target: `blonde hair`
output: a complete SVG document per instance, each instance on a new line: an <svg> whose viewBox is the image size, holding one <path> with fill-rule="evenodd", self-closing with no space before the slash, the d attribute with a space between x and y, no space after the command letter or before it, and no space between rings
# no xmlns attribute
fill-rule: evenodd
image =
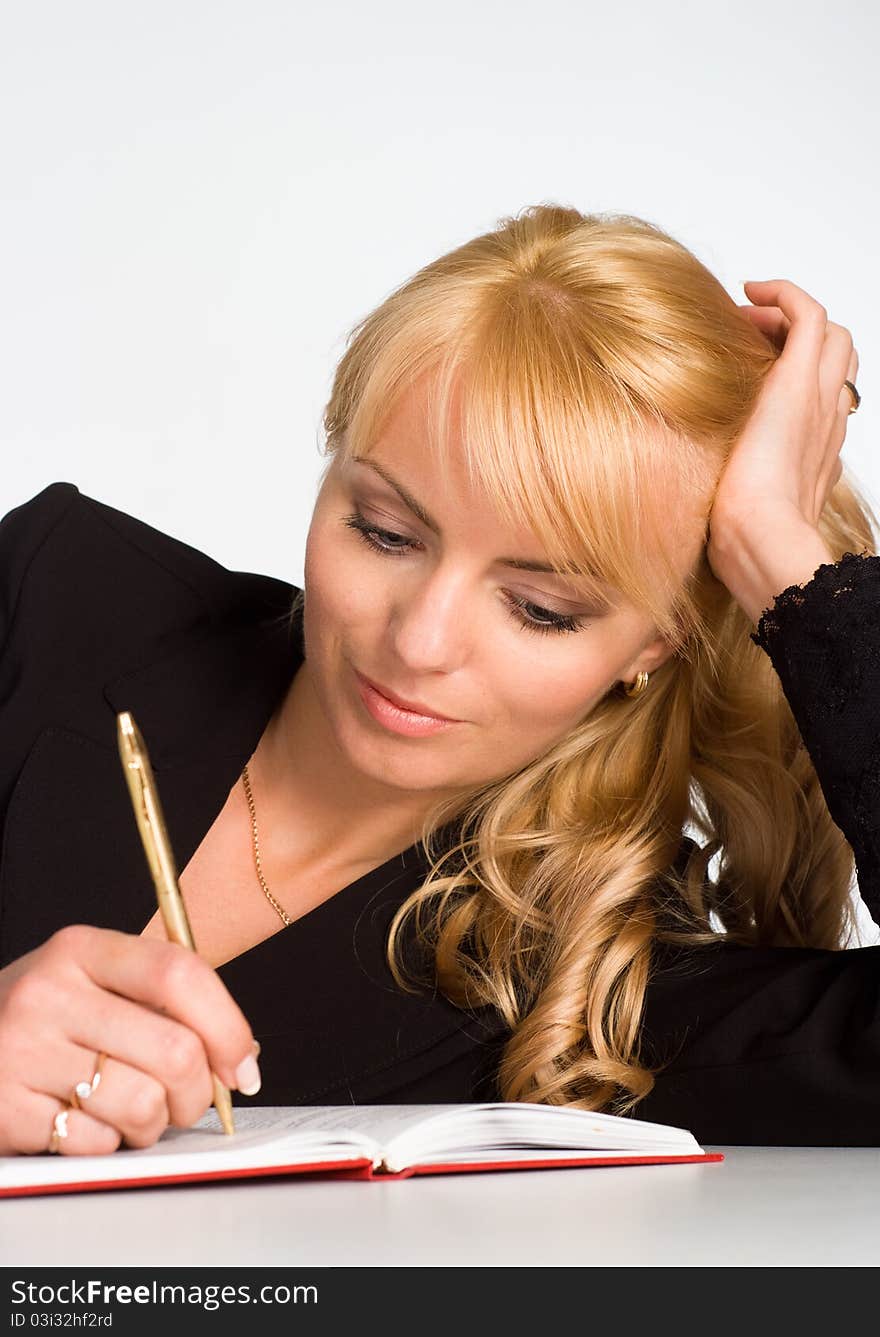
<svg viewBox="0 0 880 1337"><path fill-rule="evenodd" d="M427 877L395 913L386 951L400 987L433 986L460 1007L497 1007L511 1030L497 1075L502 1098L631 1112L653 1086L657 1070L640 1059L640 1024L656 941L840 947L852 928L853 853L833 820L771 662L750 637L753 625L707 566L704 543L715 486L777 354L700 260L657 226L637 217L542 205L526 209L422 268L354 328L338 367L324 416L325 454L369 454L384 417L415 378L430 372L430 445L443 460L454 392L460 394L462 441L468 472L513 520L529 526L555 564L582 575L597 573L646 615L675 648L636 700L612 689L565 738L515 772L434 807L420 835L431 864ZM821 516L820 530L835 559L848 550L875 553L870 506L843 476ZM691 516L703 535L697 568L681 581L680 529L670 516ZM402 964L402 929L408 920L428 952L433 979L419 979ZM672 866L687 823L705 840L680 875ZM708 865L718 855L717 881L708 878ZM438 849L440 830L457 838Z"/></svg>

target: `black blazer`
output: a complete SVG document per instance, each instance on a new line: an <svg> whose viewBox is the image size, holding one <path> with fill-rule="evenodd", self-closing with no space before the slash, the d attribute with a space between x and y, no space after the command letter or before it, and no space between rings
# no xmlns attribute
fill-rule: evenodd
<svg viewBox="0 0 880 1337"><path fill-rule="evenodd" d="M0 960L5 966L68 922L88 922L138 934L155 911L155 899L117 754L115 714L131 709L150 748L178 866L184 867L216 817L303 656L301 619L288 619L296 588L277 578L228 570L201 552L59 481L8 513L0 523ZM669 1062L635 1116L689 1126L703 1143L880 1143L880 947L845 952L719 946L658 955L643 1014L643 1058ZM401 992L385 964L384 941L391 914L427 871L414 845L218 970L262 1042L260 1103L441 1102L500 1099L493 1077L508 1031L492 1009L466 1013L436 994ZM679 858L682 865L694 843L683 837Z"/></svg>

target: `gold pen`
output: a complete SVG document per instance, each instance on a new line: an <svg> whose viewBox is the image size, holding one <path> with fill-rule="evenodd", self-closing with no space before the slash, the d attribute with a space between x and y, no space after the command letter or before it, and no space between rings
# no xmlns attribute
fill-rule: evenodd
<svg viewBox="0 0 880 1337"><path fill-rule="evenodd" d="M178 883L176 866L147 749L139 729L129 711L117 714L117 736L120 755L139 830L154 883L159 907L169 940L195 952L196 947ZM231 1098L228 1089L213 1075L214 1103L225 1133L232 1135L235 1131Z"/></svg>

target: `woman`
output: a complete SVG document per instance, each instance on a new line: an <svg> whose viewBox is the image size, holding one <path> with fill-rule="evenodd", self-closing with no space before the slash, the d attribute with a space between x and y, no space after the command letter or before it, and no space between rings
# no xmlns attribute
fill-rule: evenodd
<svg viewBox="0 0 880 1337"><path fill-rule="evenodd" d="M751 306L739 307L688 250L644 220L541 205L425 267L359 324L338 367L325 417L328 459L308 536L304 587L236 571L61 482L9 513L0 525L0 798L4 811L0 996L0 1150L92 1153L152 1143L169 1124L191 1124L211 1103L211 1075L267 1104L509 1099L567 1103L686 1125L704 1142L876 1143L880 1126L880 946L841 951L850 934L853 854L865 903L880 913L880 745L875 740L878 566L867 504L843 475L839 454L858 395L853 340L810 295L786 280L746 284ZM150 747L200 957L165 942L116 753L115 711L131 710Z"/></svg>

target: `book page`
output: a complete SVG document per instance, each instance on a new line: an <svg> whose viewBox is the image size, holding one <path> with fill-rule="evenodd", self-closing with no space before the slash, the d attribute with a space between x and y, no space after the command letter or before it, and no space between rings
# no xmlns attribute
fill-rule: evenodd
<svg viewBox="0 0 880 1337"><path fill-rule="evenodd" d="M489 1102L466 1104L389 1104L350 1106L316 1106L272 1111L301 1132L313 1128L341 1137L369 1136L385 1155L375 1162L392 1171L433 1159L458 1158L461 1153L515 1160L521 1149L569 1152L649 1151L685 1154L702 1150L690 1132L677 1127L589 1111L523 1102Z"/></svg>
<svg viewBox="0 0 880 1337"><path fill-rule="evenodd" d="M690 1132L679 1127L589 1111L524 1102L489 1102L465 1104L393 1104L248 1108L244 1112L256 1127L263 1119L278 1131L287 1130L299 1137L311 1131L326 1138L367 1139L385 1151L408 1155L460 1149L548 1148L649 1149L689 1152L701 1150ZM213 1109L204 1117L219 1129L218 1117Z"/></svg>
<svg viewBox="0 0 880 1337"><path fill-rule="evenodd" d="M476 1105L422 1107L422 1118L407 1123L401 1120L394 1129L375 1130L385 1149L384 1166L395 1171L422 1162L456 1158L462 1150L482 1154L490 1159L514 1159L519 1149L570 1151L628 1151L635 1152L698 1153L702 1150L690 1131L675 1127L584 1110L522 1102L505 1102Z"/></svg>
<svg viewBox="0 0 880 1337"><path fill-rule="evenodd" d="M339 1136L349 1132L355 1135L366 1134L372 1141L383 1145L395 1135L417 1127L432 1116L448 1114L452 1111L468 1112L481 1107L443 1104L411 1104L405 1105L387 1104L361 1105L278 1107L265 1111L283 1120L283 1127L297 1130L316 1129ZM212 1111L213 1117L219 1128L216 1112Z"/></svg>

